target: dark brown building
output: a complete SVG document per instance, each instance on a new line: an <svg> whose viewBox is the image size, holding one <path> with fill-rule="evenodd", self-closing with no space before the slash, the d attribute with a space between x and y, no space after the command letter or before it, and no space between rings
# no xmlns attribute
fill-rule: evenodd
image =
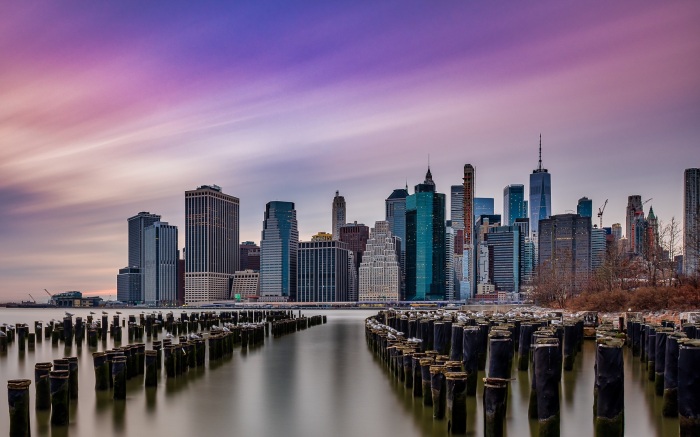
<svg viewBox="0 0 700 437"><path fill-rule="evenodd" d="M255 244L255 242L247 241L240 244L240 264L239 271L249 270L260 271L260 247Z"/></svg>

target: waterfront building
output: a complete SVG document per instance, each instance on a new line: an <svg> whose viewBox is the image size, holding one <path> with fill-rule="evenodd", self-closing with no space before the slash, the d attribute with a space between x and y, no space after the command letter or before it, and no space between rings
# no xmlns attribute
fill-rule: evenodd
<svg viewBox="0 0 700 437"><path fill-rule="evenodd" d="M578 200L577 207L577 214L583 217L592 217L593 208L592 204L592 200L584 196Z"/></svg>
<svg viewBox="0 0 700 437"><path fill-rule="evenodd" d="M230 281L239 265L239 198L223 193L221 187L214 185L203 185L194 190L185 191L185 245L187 250L185 260L185 299L186 303L228 299L230 291Z"/></svg>
<svg viewBox="0 0 700 437"><path fill-rule="evenodd" d="M371 230L359 271L359 301L364 302L370 301L395 302L400 300L401 282L397 243L401 241L392 235L388 221L377 221Z"/></svg>
<svg viewBox="0 0 700 437"><path fill-rule="evenodd" d="M594 225L591 231L591 270L594 272L604 264L607 249L606 234L605 229L601 229Z"/></svg>
<svg viewBox="0 0 700 437"><path fill-rule="evenodd" d="M540 134L539 153L539 161L538 168L534 170L530 176L529 206L530 210L530 226L531 236L536 239L539 232L539 221L546 219L551 215L551 174L548 173L548 170L542 167L541 138Z"/></svg>
<svg viewBox="0 0 700 437"><path fill-rule="evenodd" d="M684 220L683 243L683 270L686 275L694 277L700 275L700 168L690 168L685 170L684 175Z"/></svg>
<svg viewBox="0 0 700 437"><path fill-rule="evenodd" d="M232 300L241 301L256 301L259 299L260 283L260 272L250 269L246 269L234 273L230 295Z"/></svg>
<svg viewBox="0 0 700 437"><path fill-rule="evenodd" d="M437 192L429 168L424 182L415 186L415 192L406 198L406 300L444 300L446 295L445 291L445 195ZM471 217L471 210L465 217Z"/></svg>
<svg viewBox="0 0 700 437"><path fill-rule="evenodd" d="M240 262L239 260L240 267L240 271L250 270L259 271L260 269L260 247L252 241L247 241L240 244Z"/></svg>
<svg viewBox="0 0 700 437"><path fill-rule="evenodd" d="M344 197L339 195L339 191L336 191L335 196L333 200L332 207L332 230L333 240L340 240L340 227L346 224L346 203Z"/></svg>
<svg viewBox="0 0 700 437"><path fill-rule="evenodd" d="M281 302L292 301L296 300L297 284L297 266L299 237L295 206L293 202L279 201L271 201L266 204L261 241L260 294L262 301L276 301Z"/></svg>
<svg viewBox="0 0 700 437"><path fill-rule="evenodd" d="M405 265L406 251L406 199L409 195L407 185L406 188L399 189L395 189L385 201L385 218L389 225L389 229L393 236L401 240L401 251L398 253L401 272L401 293L402 299L405 295L405 290L406 280L405 273L406 269Z"/></svg>
<svg viewBox="0 0 700 437"><path fill-rule="evenodd" d="M349 250L346 244L341 241L312 241L308 242L300 242L298 251L297 288L297 302L345 302L349 300L348 293L349 267Z"/></svg>
<svg viewBox="0 0 700 437"><path fill-rule="evenodd" d="M353 252L355 277L359 277L359 267L362 261L362 257L365 250L366 244L369 237L369 227L356 221L353 223L344 225L340 227L340 241L346 243L349 250ZM354 289L348 297L350 301L357 301L358 297Z"/></svg>
<svg viewBox="0 0 700 437"><path fill-rule="evenodd" d="M178 268L178 231L177 227L164 222L158 221L145 229L143 242L144 246L143 289L145 303L172 306L178 304L178 278L177 274Z"/></svg>
<svg viewBox="0 0 700 437"><path fill-rule="evenodd" d="M348 252L348 262L347 269L349 273L348 276L348 289L347 293L349 301L355 302L359 299L354 297L358 296L359 284L359 274L355 267L355 261L354 254L350 249Z"/></svg>
<svg viewBox="0 0 700 437"><path fill-rule="evenodd" d="M141 294L141 279L142 277L140 268L136 267L125 267L120 269L117 278L117 300L127 304L135 304L143 301Z"/></svg>
<svg viewBox="0 0 700 437"><path fill-rule="evenodd" d="M554 280L568 288L569 292L581 291L588 281L591 265L591 217L582 217L577 214L560 214L540 221L540 229L538 243L539 247L540 267L551 270Z"/></svg>
<svg viewBox="0 0 700 437"><path fill-rule="evenodd" d="M473 205L474 215L474 220L478 219L482 215L494 215L494 206L495 202L494 198L474 197Z"/></svg>
<svg viewBox="0 0 700 437"><path fill-rule="evenodd" d="M513 225L516 219L527 217L526 203L525 198L525 189L524 185L518 184L512 184L506 186L503 191L503 225L506 226Z"/></svg>
<svg viewBox="0 0 700 437"><path fill-rule="evenodd" d="M627 239L627 252L634 254L642 253L639 243L643 235L643 230L639 228L643 223L644 219L643 214L643 207L641 197L641 195L632 195L628 197L628 203L626 209L626 232L625 236Z"/></svg>
<svg viewBox="0 0 700 437"><path fill-rule="evenodd" d="M517 218L513 224L515 226L519 228L521 234L524 238L524 244L521 250L520 257L521 255L520 268L520 280L521 286L525 283L529 283L532 279L534 271L534 254L535 252L533 239L529 235L529 218Z"/></svg>
<svg viewBox="0 0 700 437"><path fill-rule="evenodd" d="M475 168L470 164L465 164L463 178L463 202L462 200L464 223L463 246L463 254L462 265L463 267L462 280L460 287L461 298L468 299L474 296L476 290L475 271L477 262L474 251L476 246L474 239L474 218Z"/></svg>
<svg viewBox="0 0 700 437"><path fill-rule="evenodd" d="M524 245L524 236L521 232L521 228L514 226L499 226L490 228L488 232L485 236L485 241L488 247L489 272L491 281L495 286L496 290L512 293L520 291L521 265L521 250Z"/></svg>

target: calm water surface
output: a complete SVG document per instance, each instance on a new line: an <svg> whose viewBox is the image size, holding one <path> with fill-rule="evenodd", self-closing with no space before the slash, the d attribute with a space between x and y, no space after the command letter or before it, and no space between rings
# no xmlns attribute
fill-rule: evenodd
<svg viewBox="0 0 700 437"><path fill-rule="evenodd" d="M309 311L308 314L327 314L329 323L277 339L267 338L264 346L242 353L237 348L233 357L173 380L161 375L157 390L144 390L142 376L129 380L127 402L113 402L110 392L95 392L91 348L54 346L43 338L34 351L18 352L16 344L9 346L7 355L0 355L0 382L5 393L8 379L33 378L35 363L70 356L79 356L80 398L72 404L70 426L52 429L49 414L31 411L32 436L119 436L144 434L178 436L401 436L446 436L446 421L432 419L432 409L423 407L422 401L389 376L383 365L370 352L365 341L363 320L376 311L334 311ZM627 436L678 436L678 420L663 419L661 413L662 398L654 396L653 387L646 379L645 367L625 349L625 427ZM561 436L593 436L593 368L595 345L587 340L573 372L564 372L562 387ZM537 422L528 420L529 374L514 371L509 397L506 429L508 437L537 435ZM4 309L0 310L0 324L28 323L33 330L33 322L63 318L63 311L50 309ZM479 436L482 430L481 383L477 397L469 402L468 435ZM0 397L0 436L9 435L7 396L3 393ZM110 338L106 343L99 342L97 350L113 348ZM86 319L89 310L73 309L73 313ZM124 310L122 316L141 312ZM30 388L33 406L34 383Z"/></svg>

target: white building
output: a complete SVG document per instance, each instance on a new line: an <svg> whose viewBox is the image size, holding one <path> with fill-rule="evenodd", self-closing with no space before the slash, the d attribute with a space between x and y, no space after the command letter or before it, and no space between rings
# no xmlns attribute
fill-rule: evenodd
<svg viewBox="0 0 700 437"><path fill-rule="evenodd" d="M371 231L359 270L359 301L398 301L400 289L400 272L399 259L395 249L395 243L389 230L389 223L385 221L377 221Z"/></svg>
<svg viewBox="0 0 700 437"><path fill-rule="evenodd" d="M231 298L243 300L257 300L260 295L260 277L259 272L247 269L245 270L235 272L231 290Z"/></svg>

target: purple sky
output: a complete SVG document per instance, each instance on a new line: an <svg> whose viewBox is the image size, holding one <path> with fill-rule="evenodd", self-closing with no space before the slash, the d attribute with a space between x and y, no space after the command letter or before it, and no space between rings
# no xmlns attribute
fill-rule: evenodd
<svg viewBox="0 0 700 437"><path fill-rule="evenodd" d="M371 224L384 218L384 200L393 189L422 182L428 159L439 191L449 193L449 185L460 184L464 163L476 166L476 196L495 197L497 213L502 210L502 188L509 183L526 183L537 162L537 137L542 132L544 165L552 173L554 213L575 210L578 197L592 197L594 210L609 198L603 224L623 223L627 195L639 194L650 201L661 220L682 219L682 170L700 165L700 3L693 1L663 2L405 2L237 2L237 7L218 2L48 2L8 2L0 14L0 301L43 296L42 288L115 294L117 269L127 264L126 218L142 210L160 214L173 225L184 226L184 190L214 183L241 199L241 240L259 241L264 204L271 200L295 201L302 240L321 230L330 231L332 197L338 189L348 202L348 219Z"/></svg>

